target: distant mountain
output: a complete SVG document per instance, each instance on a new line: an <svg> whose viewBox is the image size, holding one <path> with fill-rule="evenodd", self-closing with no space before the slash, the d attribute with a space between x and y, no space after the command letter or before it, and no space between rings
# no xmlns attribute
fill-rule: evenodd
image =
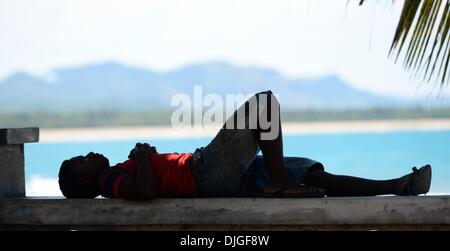
<svg viewBox="0 0 450 251"><path fill-rule="evenodd" d="M109 63L90 65L74 68L56 69L46 78L38 77L23 73L17 73L8 77L0 82L0 110L7 111L52 111L113 109L118 110L148 110L171 109L170 102L173 95L179 93L193 94L193 85L199 85L203 86L203 94L214 93L221 95L238 93L247 94L269 89L280 95L280 102L283 107L292 109L323 108L355 108L381 106L411 105L410 101L374 95L354 88L335 76L326 76L315 79L290 79L285 77L273 70L254 67L240 67L221 62L190 65L167 73L157 73L145 69L127 66L115 63Z"/></svg>

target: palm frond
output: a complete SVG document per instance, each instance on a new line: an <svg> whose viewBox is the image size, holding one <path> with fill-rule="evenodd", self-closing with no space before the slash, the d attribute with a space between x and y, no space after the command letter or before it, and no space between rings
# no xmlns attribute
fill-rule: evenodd
<svg viewBox="0 0 450 251"><path fill-rule="evenodd" d="M448 85L450 78L450 48L449 44L450 36L450 0L404 0L403 6L388 56L395 56L395 63L401 56L403 59L403 65L405 69L412 72L417 77L422 77L424 81L430 82L434 79L440 82L441 88ZM363 5L366 0L359 0L359 5Z"/></svg>

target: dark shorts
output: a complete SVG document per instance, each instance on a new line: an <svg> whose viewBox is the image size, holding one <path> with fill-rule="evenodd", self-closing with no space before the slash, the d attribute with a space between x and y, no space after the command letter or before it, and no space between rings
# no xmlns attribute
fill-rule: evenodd
<svg viewBox="0 0 450 251"><path fill-rule="evenodd" d="M197 149L191 159L191 165L192 173L196 182L199 194L204 197L228 197L233 196L234 192L240 184L241 177L246 169L250 166L257 155L259 151L258 142L252 130L239 130L221 129L212 142L205 147Z"/></svg>
<svg viewBox="0 0 450 251"><path fill-rule="evenodd" d="M196 182L199 195L205 197L255 196L257 191L262 189L266 186L269 179L269 174L262 157L257 155L260 150L258 143L258 136L256 130L246 129L225 129L225 125L206 147L198 148L191 159L191 163L192 173ZM304 158L285 157L285 163L290 173L295 176L299 183L303 183L308 168L315 166L324 167L318 162ZM249 117L245 116L245 122L246 128L248 128L249 121ZM240 112L244 109L244 103L235 113ZM265 112L263 106L258 112ZM261 92L267 94L272 92Z"/></svg>
<svg viewBox="0 0 450 251"><path fill-rule="evenodd" d="M259 195L268 184L270 179L269 170L266 165L263 156L257 154L259 149L250 136L242 132L237 132L234 134L229 134L222 132L217 140L216 138L206 148L200 148L195 151L194 156L191 160L192 172L195 179L200 196L205 197L254 197ZM299 184L304 184L307 173L311 168L317 168L324 170L323 165L319 162L311 159L299 157L284 157L284 162L290 176Z"/></svg>
<svg viewBox="0 0 450 251"><path fill-rule="evenodd" d="M262 156L258 155L251 164L245 171L242 175L239 185L234 192L232 196L239 197L254 197L259 195L263 192L264 188L268 185L270 176L269 171ZM317 168L324 171L324 166L319 162L308 158L296 157L284 157L284 162L290 176L295 180L297 184L304 184L308 171L313 168Z"/></svg>

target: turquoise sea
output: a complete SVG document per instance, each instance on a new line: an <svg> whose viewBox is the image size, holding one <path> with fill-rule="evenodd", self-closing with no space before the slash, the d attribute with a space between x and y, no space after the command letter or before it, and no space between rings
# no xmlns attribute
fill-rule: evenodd
<svg viewBox="0 0 450 251"><path fill-rule="evenodd" d="M386 179L395 178L410 172L413 166L421 166L428 163L433 166L433 179L430 193L443 193L450 194L450 131L410 131L406 132L366 133L313 134L309 135L284 135L284 146L285 156L299 156L311 158L322 162L325 166L326 170L332 173L357 176L374 179ZM74 143L45 143L25 144L26 181L29 182L34 175L47 179L57 179L59 166L62 161L73 156L86 154L90 151L102 153L109 158L111 164L124 161L127 157L129 152L137 141L148 142L153 145L157 146L159 152L192 152L197 147L205 146L212 138L206 138L153 140L144 138L135 140ZM37 195L46 195L44 191Z"/></svg>

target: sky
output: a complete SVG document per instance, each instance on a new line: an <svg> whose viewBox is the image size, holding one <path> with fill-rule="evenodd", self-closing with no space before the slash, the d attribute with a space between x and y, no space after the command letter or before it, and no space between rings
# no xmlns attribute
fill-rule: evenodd
<svg viewBox="0 0 450 251"><path fill-rule="evenodd" d="M388 0L370 1L362 7L358 6L359 0L172 0L153 1L72 0L0 0L0 80L18 71L44 76L53 69L112 61L162 72L169 71L189 64L213 61L224 61L241 66L257 66L271 68L290 78L308 78L334 74L340 77L356 88L383 95L413 98L425 96L433 91L432 84L425 85L417 82L387 55L401 10L402 2Z"/></svg>

